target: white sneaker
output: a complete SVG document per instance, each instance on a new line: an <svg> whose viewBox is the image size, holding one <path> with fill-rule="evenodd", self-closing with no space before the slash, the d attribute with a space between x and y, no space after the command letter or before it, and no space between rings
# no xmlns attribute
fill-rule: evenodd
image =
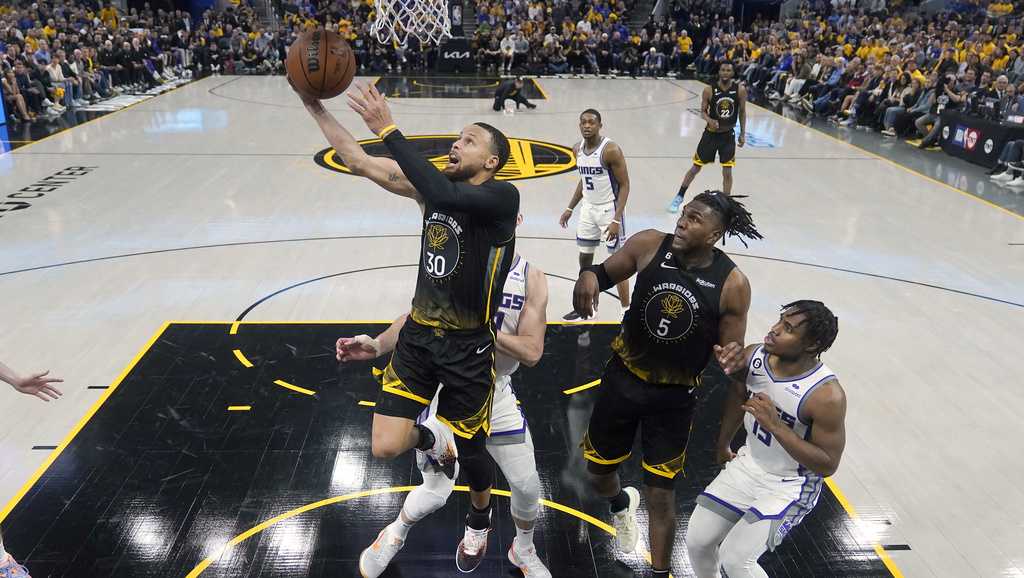
<svg viewBox="0 0 1024 578"><path fill-rule="evenodd" d="M613 525L616 531L616 540L621 551L628 554L634 552L638 540L639 532L636 517L636 512L640 504L640 495L638 489L631 487L627 487L623 490L629 497L629 506L621 512L613 513Z"/></svg>
<svg viewBox="0 0 1024 578"><path fill-rule="evenodd" d="M376 540L367 548L362 551L359 560L359 570L362 578L376 578L384 572L394 557L404 546L404 541L389 532L389 528L385 527L379 534Z"/></svg>
<svg viewBox="0 0 1024 578"><path fill-rule="evenodd" d="M1008 170L991 176L990 179L996 181L1009 181L1014 179L1014 173Z"/></svg>
<svg viewBox="0 0 1024 578"><path fill-rule="evenodd" d="M434 436L434 445L423 453L432 460L449 479L455 479L457 474L458 454L455 442L454 434L448 426L438 421L433 415L420 424L429 429Z"/></svg>
<svg viewBox="0 0 1024 578"><path fill-rule="evenodd" d="M490 529L478 530L471 528L467 526L462 540L458 546L456 556L456 565L460 572L467 573L473 572L479 566L486 554Z"/></svg>
<svg viewBox="0 0 1024 578"><path fill-rule="evenodd" d="M1024 186L1024 175L1021 175L1005 183L1006 186L1013 187Z"/></svg>
<svg viewBox="0 0 1024 578"><path fill-rule="evenodd" d="M514 539L511 547L508 552L508 557L509 561L522 571L523 575L529 578L551 578L552 576L550 572L537 555L535 546L532 544L526 548L518 548L518 539Z"/></svg>

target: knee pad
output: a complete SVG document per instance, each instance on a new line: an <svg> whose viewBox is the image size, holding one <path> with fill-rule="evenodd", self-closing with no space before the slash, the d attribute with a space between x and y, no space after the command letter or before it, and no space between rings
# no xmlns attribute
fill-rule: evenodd
<svg viewBox="0 0 1024 578"><path fill-rule="evenodd" d="M481 434L470 440L457 439L459 455L460 471L470 489L478 492L487 490L493 487L495 475L493 462L486 451L485 446L486 437Z"/></svg>
<svg viewBox="0 0 1024 578"><path fill-rule="evenodd" d="M534 521L538 517L540 508L540 480L538 474L535 469L523 477L514 479L506 475L511 491L511 512L514 518L528 522Z"/></svg>
<svg viewBox="0 0 1024 578"><path fill-rule="evenodd" d="M423 483L412 490L407 497L403 506L404 515L411 521L415 522L420 520L444 506L453 490L456 481L448 479L443 473L432 473L422 472Z"/></svg>

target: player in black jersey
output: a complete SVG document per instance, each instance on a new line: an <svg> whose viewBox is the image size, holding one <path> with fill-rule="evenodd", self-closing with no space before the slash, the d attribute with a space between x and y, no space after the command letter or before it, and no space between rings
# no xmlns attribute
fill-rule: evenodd
<svg viewBox="0 0 1024 578"><path fill-rule="evenodd" d="M714 162L717 153L723 172L723 191L727 194L731 194L732 184L732 169L735 165L736 146L743 147L746 141L746 109L747 93L746 88L734 80L734 65L728 61L719 64L718 81L714 86L708 86L703 90L701 107L702 117L707 123L693 159L693 165L687 173L677 193L666 209L671 213L676 213L683 202L686 191L703 166ZM734 130L738 120L740 128L738 140L734 136Z"/></svg>
<svg viewBox="0 0 1024 578"><path fill-rule="evenodd" d="M725 235L761 239L746 208L735 198L718 191L706 191L685 206L673 235L650 229L636 235L604 263L582 271L574 289L574 308L584 317L593 316L599 293L637 274L631 304L623 320L621 334L612 342L613 354L602 377L602 385L582 445L594 490L609 501L620 549L632 553L638 538L635 514L641 498L636 488L621 486L616 468L630 457L637 428L641 430L645 494L650 520L649 534L654 575L668 575L675 532L674 479L683 469L696 389L715 346L743 342L750 299L750 283L725 253L713 246Z"/></svg>
<svg viewBox="0 0 1024 578"><path fill-rule="evenodd" d="M494 318L515 250L515 230L519 207L519 192L512 184L494 179L510 155L509 143L502 133L484 122L466 126L451 149L447 166L440 172L397 129L384 98L372 85L348 94L350 107L362 117L367 127L382 140L394 158L370 157L344 127L316 99L301 98L325 136L354 174L366 177L391 192L417 200L424 208L420 265L409 321L402 329L394 353L382 377L382 389L373 418L372 451L377 458L392 459L413 448L424 451L451 479L462 469L472 489L490 488L494 471L483 454L480 431L488 432L494 384ZM417 425L414 420L430 403L441 381L445 384L438 399L437 418Z"/></svg>

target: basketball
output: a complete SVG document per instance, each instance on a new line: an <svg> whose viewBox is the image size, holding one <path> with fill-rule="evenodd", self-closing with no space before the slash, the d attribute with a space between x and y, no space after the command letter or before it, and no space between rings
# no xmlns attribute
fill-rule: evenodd
<svg viewBox="0 0 1024 578"><path fill-rule="evenodd" d="M354 54L347 42L339 34L320 28L302 33L291 45L287 55L286 64L287 76L296 90L305 95L322 100L332 98L340 94L348 88L355 74L357 66Z"/></svg>

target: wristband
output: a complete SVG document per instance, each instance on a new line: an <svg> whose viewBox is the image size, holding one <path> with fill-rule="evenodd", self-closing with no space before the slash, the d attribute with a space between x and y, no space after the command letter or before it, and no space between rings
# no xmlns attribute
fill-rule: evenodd
<svg viewBox="0 0 1024 578"><path fill-rule="evenodd" d="M605 291L616 285L615 283L608 274L603 263L602 264L589 266L584 268L583 271L590 271L596 275L598 282L600 291Z"/></svg>
<svg viewBox="0 0 1024 578"><path fill-rule="evenodd" d="M574 211L574 209L569 207L568 206L565 210L571 213L575 212Z"/></svg>
<svg viewBox="0 0 1024 578"><path fill-rule="evenodd" d="M610 222L621 225L622 224L621 221L617 220L613 220Z"/></svg>
<svg viewBox="0 0 1024 578"><path fill-rule="evenodd" d="M395 124L391 124L381 129L377 136L382 140L388 136L391 133L398 129Z"/></svg>

